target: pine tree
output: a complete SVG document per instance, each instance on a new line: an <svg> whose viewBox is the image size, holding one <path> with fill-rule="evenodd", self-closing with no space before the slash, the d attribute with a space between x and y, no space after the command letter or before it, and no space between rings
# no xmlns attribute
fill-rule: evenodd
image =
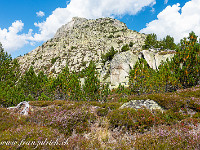
<svg viewBox="0 0 200 150"><path fill-rule="evenodd" d="M176 75L183 87L186 88L196 85L197 85L200 79L200 72L199 74L200 68L200 54L199 56L200 50L200 45L197 40L197 37L194 32L191 32L189 35L188 39L185 38L181 40L181 44L180 48L177 49L177 53L176 54L172 60L172 63L173 71Z"/></svg>
<svg viewBox="0 0 200 150"><path fill-rule="evenodd" d="M100 82L98 78L96 70L96 66L94 62L91 61L88 67L87 69L86 67L85 83L83 87L83 90L85 94L86 98L88 101L95 100L97 101L99 99L100 93Z"/></svg>
<svg viewBox="0 0 200 150"><path fill-rule="evenodd" d="M30 94L33 98L37 98L39 96L38 92L37 94L39 85L38 79L36 74L35 74L33 66L31 66L28 71L27 70L22 78L21 77L20 83L20 87L23 88L25 96L27 97Z"/></svg>
<svg viewBox="0 0 200 150"><path fill-rule="evenodd" d="M24 100L23 93L21 90L17 85L18 80L20 75L19 69L19 65L17 60L16 59L12 60L11 56L6 52L4 50L0 42L0 94L0 104L4 106L11 106L16 104L19 102Z"/></svg>

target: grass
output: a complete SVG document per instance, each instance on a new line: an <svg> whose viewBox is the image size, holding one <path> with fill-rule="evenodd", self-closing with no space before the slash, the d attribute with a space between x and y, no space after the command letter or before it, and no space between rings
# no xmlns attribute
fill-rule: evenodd
<svg viewBox="0 0 200 150"><path fill-rule="evenodd" d="M82 149L134 149L138 150L143 149L200 149L200 114L199 109L200 103L200 95L199 97L200 86L195 86L197 87L177 91L172 93L163 93L135 96L137 95L129 95L125 92L113 92L109 97L109 101L105 103L95 102L97 101L89 102L85 101L81 102L56 100L54 101L30 101L31 110L28 116L21 116L15 111L4 108L0 108L0 148L3 149ZM125 102L132 100L138 100L141 99L150 99L154 100L166 110L164 112L158 111L151 111L145 108L136 110L131 108L119 109L120 106ZM43 146L40 142L47 140L53 142L53 144L47 143Z"/></svg>

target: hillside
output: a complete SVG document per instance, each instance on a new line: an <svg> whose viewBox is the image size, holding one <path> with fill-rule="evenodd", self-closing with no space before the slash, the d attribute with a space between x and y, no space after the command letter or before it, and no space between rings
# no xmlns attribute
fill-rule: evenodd
<svg viewBox="0 0 200 150"><path fill-rule="evenodd" d="M58 73L68 64L70 70L80 71L84 66L89 64L90 60L92 60L98 63L101 63L101 55L107 52L112 46L119 51L122 46L131 41L135 43L131 49L133 51L140 50L146 36L128 29L125 24L117 20L109 18L105 18L94 20L89 20L82 18L73 18L72 21L61 27L57 32L54 37L46 42L41 46L30 52L26 55L18 58L24 72L32 64L37 72L42 69L46 74L53 73Z"/></svg>
<svg viewBox="0 0 200 150"><path fill-rule="evenodd" d="M90 20L83 18L79 18L75 17L70 22L58 29L58 30L54 37L46 42L41 46L30 52L22 57L18 57L21 69L23 73L32 65L36 73L43 70L45 74L50 75L56 76L67 64L71 72L72 71L78 72L86 68L91 60L96 63L96 68L100 75L100 81L105 83L105 82L110 84L110 88L116 88L119 84L128 85L128 76L129 72L134 66L138 59L142 57L146 59L146 60L152 68L156 69L159 65L162 60L164 61L168 58L172 58L173 54L160 55L158 51L154 49L150 50L142 51L142 45L143 47L146 35L131 30L127 28L125 24L115 19L109 18L102 18L94 20ZM108 60L102 64L102 56L109 52L112 46L117 53L112 60ZM121 49L128 44L129 46L124 51Z"/></svg>

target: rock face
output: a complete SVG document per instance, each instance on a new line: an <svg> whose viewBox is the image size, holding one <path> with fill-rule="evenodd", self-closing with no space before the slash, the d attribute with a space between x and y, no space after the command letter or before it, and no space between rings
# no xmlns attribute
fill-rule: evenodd
<svg viewBox="0 0 200 150"><path fill-rule="evenodd" d="M121 108L128 108L141 109L142 107L146 107L146 108L151 110L155 109L160 110L164 111L163 110L155 101L151 100L147 99L149 100L134 100L127 102L129 103L125 103L119 108L123 109Z"/></svg>
<svg viewBox="0 0 200 150"><path fill-rule="evenodd" d="M129 76L130 69L134 69L133 68L138 60L142 57L146 60L149 66L154 69L158 69L158 68L162 61L164 61L165 62L168 57L169 61L174 55L174 51L167 51L164 53L163 51L160 55L160 52L156 50L152 49L148 50L143 50L139 52L134 52L134 53L130 51L119 53L115 55L110 64L110 69L106 69L111 71L110 72L110 89L117 88L119 84L126 86L124 87L128 86Z"/></svg>
<svg viewBox="0 0 200 150"><path fill-rule="evenodd" d="M44 71L47 75L51 75L56 76L67 64L71 72L72 71L80 71L89 65L89 63L91 60L95 62L97 67L96 68L100 75L100 81L104 83L110 83L110 88L116 88L120 83L126 86L128 85L128 76L129 72L133 67L139 58L144 57L152 68L157 69L160 62L172 57L172 54L160 56L158 52L154 50L150 50L142 51L142 47L145 41L146 35L131 30L127 28L125 24L115 19L107 18L102 18L94 20L87 20L89 19L74 17L73 20L60 28L58 30L54 37L32 51L25 55L17 58L20 64L22 72L23 73L32 65L36 73L40 71ZM109 51L113 47L118 53L114 57L112 61L107 61L105 64L101 63L102 59L101 56ZM132 44L129 51L125 52L121 52L121 48L126 44L130 44L131 42Z"/></svg>
<svg viewBox="0 0 200 150"><path fill-rule="evenodd" d="M176 51L169 51L159 52L159 49L155 50L157 49L148 49L150 50L145 50L141 51L141 53L142 57L146 60L150 67L154 69L158 69L158 68L162 61L165 62L168 58L169 60L174 56L175 52Z"/></svg>
<svg viewBox="0 0 200 150"><path fill-rule="evenodd" d="M119 84L126 86L128 85L128 80L129 80L128 76L129 76L130 69L133 69L134 65L135 65L139 58L138 59L138 54L134 54L130 51L126 51L128 52L124 52L114 55L116 56L112 59L110 68L111 72L111 76L110 78L111 84L111 88L115 88L118 87Z"/></svg>

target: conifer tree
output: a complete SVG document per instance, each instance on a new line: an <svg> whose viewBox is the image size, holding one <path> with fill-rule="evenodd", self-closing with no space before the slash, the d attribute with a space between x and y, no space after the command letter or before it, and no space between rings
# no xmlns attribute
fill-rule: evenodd
<svg viewBox="0 0 200 150"><path fill-rule="evenodd" d="M83 87L83 90L85 94L87 100L89 101L94 100L98 100L100 95L100 82L97 76L96 67L95 63L91 61L88 67L87 69L86 67L86 72L85 77L86 75L85 79L85 83Z"/></svg>
<svg viewBox="0 0 200 150"><path fill-rule="evenodd" d="M16 59L12 60L11 56L6 52L4 50L1 43L0 44L0 94L0 104L4 106L11 106L16 104L19 102L24 100L23 93L19 87L18 88L17 84L20 74L19 69L19 65L17 60Z"/></svg>
<svg viewBox="0 0 200 150"><path fill-rule="evenodd" d="M198 42L197 37L194 32L189 33L189 37L187 39L185 38L181 40L181 44L180 48L177 49L177 53L176 54L172 60L172 64L171 65L173 69L172 71L176 74L176 76L179 80L183 87L186 88L196 85L197 85L200 79L200 72L199 74L200 68L200 54L199 56L200 50L200 45Z"/></svg>

